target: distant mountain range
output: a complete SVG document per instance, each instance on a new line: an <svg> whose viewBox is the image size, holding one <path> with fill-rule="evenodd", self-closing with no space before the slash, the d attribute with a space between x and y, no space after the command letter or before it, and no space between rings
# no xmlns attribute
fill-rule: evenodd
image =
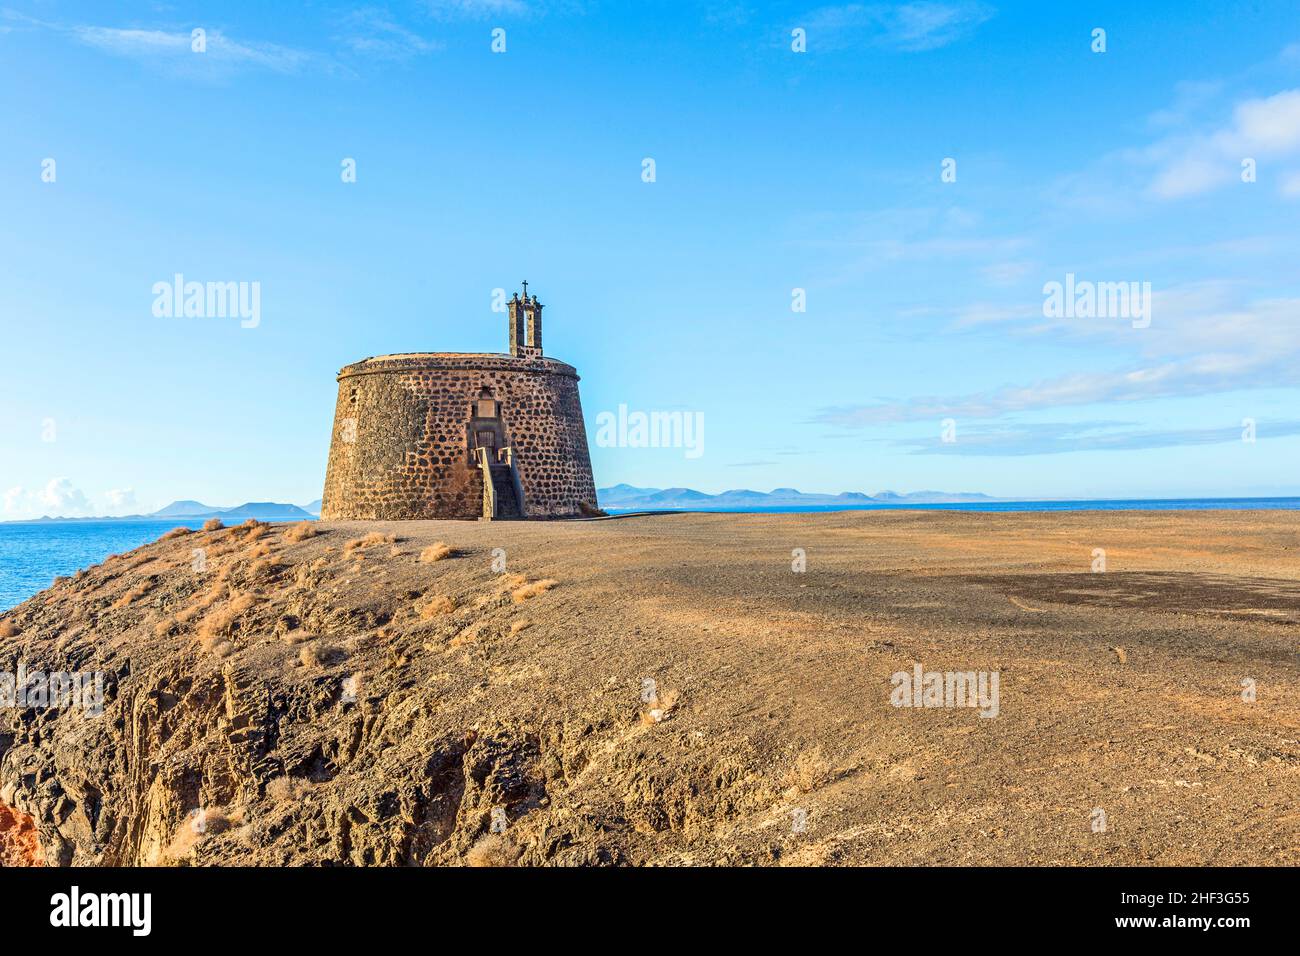
<svg viewBox="0 0 1300 956"><path fill-rule="evenodd" d="M178 500L153 513L117 516L63 517L45 517L27 520L46 522L56 521L136 520L159 519L181 519L188 521L203 519L218 518L227 523L245 521L251 518L263 521L307 520L319 517L321 501L317 500L303 506L272 502L248 502L233 508L210 506L194 500Z"/></svg>
<svg viewBox="0 0 1300 956"><path fill-rule="evenodd" d="M285 520L318 517L321 504L319 499L304 506L272 502L248 502L232 508L210 506L194 500L178 500L145 517L195 519L216 517L225 520L245 520L252 518L259 520Z"/></svg>
<svg viewBox="0 0 1300 956"><path fill-rule="evenodd" d="M805 493L792 488L776 488L769 492L739 489L710 494L683 487L663 489L620 484L596 490L600 507L621 510L737 509L808 506L831 507L859 507L872 505L983 502L1000 500L980 493L921 491L906 494L884 491L874 494L847 492L836 494ZM321 503L319 499L302 506L273 502L248 502L235 507L212 506L192 499L176 500L151 514L104 517L52 518L27 519L44 522L65 521L174 519L188 522L218 518L227 524L254 519L262 521L294 521L319 518Z"/></svg>
<svg viewBox="0 0 1300 956"><path fill-rule="evenodd" d="M597 490L598 502L604 508L657 510L663 509L734 508L801 506L859 506L875 504L952 503L998 500L980 493L921 491L906 494L884 491L871 495L859 492L844 492L836 495L801 492L792 488L778 488L766 493L747 489L730 490L714 495L686 488L643 488L621 484Z"/></svg>

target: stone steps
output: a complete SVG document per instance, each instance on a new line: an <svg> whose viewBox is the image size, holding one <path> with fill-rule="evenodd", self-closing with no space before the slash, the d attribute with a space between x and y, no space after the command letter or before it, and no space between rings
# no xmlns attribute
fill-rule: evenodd
<svg viewBox="0 0 1300 956"><path fill-rule="evenodd" d="M497 504L496 515L484 517L493 517L497 520L517 519L522 517L509 465L503 464L491 464L489 471L495 494Z"/></svg>

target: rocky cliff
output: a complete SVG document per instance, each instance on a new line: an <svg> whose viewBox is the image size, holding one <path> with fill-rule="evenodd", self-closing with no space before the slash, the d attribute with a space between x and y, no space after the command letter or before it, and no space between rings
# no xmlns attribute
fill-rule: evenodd
<svg viewBox="0 0 1300 956"><path fill-rule="evenodd" d="M668 718L673 703L611 678L574 707L528 661L527 645L553 639L555 580L492 569L492 555L413 544L399 534L250 522L243 526L188 533L184 530L68 578L5 616L0 669L105 675L102 714L77 706L0 708L0 853L8 864L40 861L55 865L233 864L424 865L455 863L615 863L626 851L605 837L611 817L579 800L556 801L556 794L598 781L597 790L616 789L632 819L645 830L703 825L713 816L772 797L740 755L685 756L682 775L655 772L656 758L620 746ZM499 653L508 644L515 667Z"/></svg>
<svg viewBox="0 0 1300 956"><path fill-rule="evenodd" d="M0 699L21 670L28 700L0 701L0 862L92 865L819 864L1296 864L1300 771L1300 677L1294 645L1300 614L1297 512L978 514L899 512L802 515L669 515L589 522L428 522L273 525L182 531L63 580L0 618ZM997 716L967 707L898 707L891 687L917 669L1001 675ZM102 711L53 677L103 674ZM1105 549L1107 570L1094 573L1095 549Z"/></svg>

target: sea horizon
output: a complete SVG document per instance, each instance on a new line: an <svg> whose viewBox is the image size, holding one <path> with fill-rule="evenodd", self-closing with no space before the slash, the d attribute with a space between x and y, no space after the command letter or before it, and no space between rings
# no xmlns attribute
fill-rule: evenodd
<svg viewBox="0 0 1300 956"><path fill-rule="evenodd" d="M50 518L0 522L0 612L7 611L52 585L56 577L72 575L109 557L156 540L166 530L181 526L198 529L208 517L122 517ZM750 507L704 507L685 509L603 509L612 517L645 514L681 514L685 513L758 514L829 513L851 511L901 511L998 512L1127 511L1300 510L1300 496L1240 498L1001 499L967 502L839 504Z"/></svg>

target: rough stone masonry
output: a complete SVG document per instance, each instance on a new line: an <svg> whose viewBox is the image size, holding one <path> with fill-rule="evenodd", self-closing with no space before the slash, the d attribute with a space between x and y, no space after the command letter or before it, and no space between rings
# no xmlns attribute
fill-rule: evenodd
<svg viewBox="0 0 1300 956"><path fill-rule="evenodd" d="M574 367L542 355L541 304L525 287L522 298L517 292L508 303L510 353L407 353L368 358L343 368L338 375L339 389L321 513L322 520L387 520L449 518L518 517L531 519L577 517L599 513ZM484 482L495 482L498 500L510 501L509 508L492 514Z"/></svg>

